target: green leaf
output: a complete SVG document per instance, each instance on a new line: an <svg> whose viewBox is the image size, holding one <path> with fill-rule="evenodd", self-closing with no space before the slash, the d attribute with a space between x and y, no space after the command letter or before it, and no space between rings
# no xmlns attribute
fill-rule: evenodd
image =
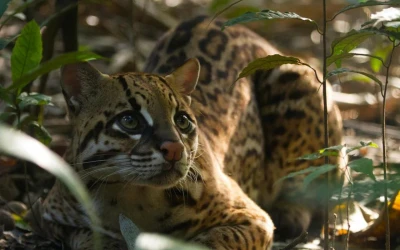
<svg viewBox="0 0 400 250"><path fill-rule="evenodd" d="M223 29L228 26L231 26L237 24L263 20L284 19L296 19L310 22L314 24L317 28L318 30L318 26L317 23L313 20L308 18L302 17L295 13L291 12L285 12L283 13L278 11L268 10L263 10L259 12L247 12L240 16L229 20L224 23L222 29Z"/></svg>
<svg viewBox="0 0 400 250"><path fill-rule="evenodd" d="M59 156L52 152L45 146L41 143L33 138L21 132L0 123L0 152L4 154L19 158L23 160L29 161L34 163L55 176L69 189L71 193L83 207L87 213L90 220L89 224L94 232L95 236L98 236L96 229L100 228L100 221L95 212L94 206L84 185L76 172ZM98 241L94 244L98 247Z"/></svg>
<svg viewBox="0 0 400 250"><path fill-rule="evenodd" d="M307 154L300 157L296 158L296 160L315 160L320 158L324 156L323 155L317 152L318 153Z"/></svg>
<svg viewBox="0 0 400 250"><path fill-rule="evenodd" d="M24 26L21 32L21 34L18 38L12 52L11 61L12 80L15 82L23 76L27 72L38 66L41 60L42 56L42 42L41 38L40 29L36 22L33 20Z"/></svg>
<svg viewBox="0 0 400 250"><path fill-rule="evenodd" d="M337 75L345 73L355 73L363 75L371 79L377 83L382 89L382 82L373 75L371 74L359 71L346 68L339 68L332 71L327 74L327 78Z"/></svg>
<svg viewBox="0 0 400 250"><path fill-rule="evenodd" d="M135 247L136 241L140 233L140 231L138 227L127 217L122 214L119 215L119 220L120 230L124 239L127 244L128 250L135 250Z"/></svg>
<svg viewBox="0 0 400 250"><path fill-rule="evenodd" d="M51 97L43 94L35 93L34 92L27 94L26 92L22 92L18 98L17 98L19 102L18 105L21 110L30 105L45 105L50 104L51 100Z"/></svg>
<svg viewBox="0 0 400 250"><path fill-rule="evenodd" d="M375 143L371 141L368 142L360 141L360 143L362 146L366 146L375 148L379 148L379 146Z"/></svg>
<svg viewBox="0 0 400 250"><path fill-rule="evenodd" d="M290 57L284 56L278 54L274 54L263 58L258 58L248 64L242 71L239 75L238 79L248 76L254 73L258 70L269 70L285 64L289 64L304 65L309 67L314 70L311 66L307 64L300 61L300 59L294 57Z"/></svg>
<svg viewBox="0 0 400 250"><path fill-rule="evenodd" d="M347 154L353 151L358 150L362 148L367 147L377 148L379 147L376 143L372 142L371 141L367 142L360 141L360 145L352 147L347 148L346 150L346 154Z"/></svg>
<svg viewBox="0 0 400 250"><path fill-rule="evenodd" d="M339 59L331 58L343 54L347 54L356 47L367 39L375 34L375 32L366 30L352 30L349 32L344 36L334 40L331 45L332 50L332 54L327 58L327 62L330 62L329 65L333 62L337 61Z"/></svg>
<svg viewBox="0 0 400 250"><path fill-rule="evenodd" d="M320 150L319 153L322 153L320 154L331 151L339 152L345 147L342 145L336 145L326 148Z"/></svg>
<svg viewBox="0 0 400 250"><path fill-rule="evenodd" d="M9 4L11 0L4 0L0 1L0 18L1 18L8 7L8 3Z"/></svg>
<svg viewBox="0 0 400 250"><path fill-rule="evenodd" d="M51 143L52 139L50 133L41 125L37 123L39 122L33 121L29 124L32 129L33 127L35 138L36 138L45 145L47 146Z"/></svg>
<svg viewBox="0 0 400 250"><path fill-rule="evenodd" d="M393 0L391 1L370 1L362 2L355 4L349 5L342 9L337 12L329 21L332 21L335 17L341 13L345 12L352 9L371 6L385 5L400 6L400 1L398 0Z"/></svg>
<svg viewBox="0 0 400 250"><path fill-rule="evenodd" d="M301 156L301 157L296 158L296 160L315 160L325 156L339 156L339 153L343 148L345 146L341 145L337 145L333 146L319 150L319 152L314 153Z"/></svg>
<svg viewBox="0 0 400 250"><path fill-rule="evenodd" d="M382 59L383 62L385 62L387 58L387 57L392 49L392 46L390 45L382 46L382 44L379 44L375 49L373 52L373 55ZM382 67L383 66L381 61L377 59L373 58L371 58L370 63L371 69L376 73L380 71Z"/></svg>
<svg viewBox="0 0 400 250"><path fill-rule="evenodd" d="M317 171L315 170L319 167L315 167L311 166L305 169L294 172L292 172L285 176L277 180L276 183L280 182L286 179L292 178L297 176L306 174L310 173L314 171Z"/></svg>
<svg viewBox="0 0 400 250"><path fill-rule="evenodd" d="M352 53L349 53L345 52L345 53L334 55L332 55L328 57L326 63L327 61L327 66L329 66L333 63L337 63L336 64L337 67L341 67L341 60L343 59L347 59L352 57L356 54Z"/></svg>
<svg viewBox="0 0 400 250"><path fill-rule="evenodd" d="M349 162L348 165L348 167L357 172L365 174L375 181L376 181L375 175L373 173L373 162L371 159L367 158L361 158Z"/></svg>
<svg viewBox="0 0 400 250"><path fill-rule="evenodd" d="M372 27L368 28L365 28L359 31L363 31L370 32L376 35L381 35L385 37L390 37L393 39L395 39L400 40L400 32L396 31L398 30L393 30L389 28L385 27L379 29Z"/></svg>
<svg viewBox="0 0 400 250"><path fill-rule="evenodd" d="M303 183L303 190L306 190L308 186L311 182L312 181L322 175L332 170L337 168L337 166L335 165L329 164L325 164L316 168L308 175L304 178Z"/></svg>
<svg viewBox="0 0 400 250"><path fill-rule="evenodd" d="M19 88L20 89L27 85L27 84L35 79L41 75L48 73L53 70L57 69L64 65L69 64L86 61L97 59L103 59L103 57L96 54L92 52L86 51L80 51L76 52L72 52L60 55L50 60L45 62L28 72L23 76L11 85L8 89L10 90Z"/></svg>

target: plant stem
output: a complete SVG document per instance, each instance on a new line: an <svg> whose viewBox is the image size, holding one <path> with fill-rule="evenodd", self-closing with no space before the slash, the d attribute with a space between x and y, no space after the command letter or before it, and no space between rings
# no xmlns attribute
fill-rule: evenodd
<svg viewBox="0 0 400 250"><path fill-rule="evenodd" d="M327 98L326 74L327 76L327 42L326 31L327 25L326 0L323 0L323 27L322 31L323 49L323 79L322 83L323 87L323 91L324 113L324 143L326 149L329 145L328 124ZM325 175L326 187L325 204L323 213L324 223L324 250L329 250L329 171ZM329 160L328 156L325 156L325 164L329 164Z"/></svg>
<svg viewBox="0 0 400 250"><path fill-rule="evenodd" d="M346 212L347 228L348 226L347 230L346 239L345 250L348 250L349 245L350 231L350 226L351 228L350 221L350 213L349 208L350 210L350 204L351 196L353 189L353 181L350 173L349 180L350 190L348 191L347 204Z"/></svg>
<svg viewBox="0 0 400 250"><path fill-rule="evenodd" d="M385 248L386 250L390 250L390 224L389 217L388 198L387 183L388 179L387 174L387 160L386 137L386 112L385 114L386 106L386 101L388 82L390 72L390 68L394 51L396 46L395 42L393 40L393 47L391 51L388 63L386 69L385 83L383 92L382 113L382 147L383 155L384 177L384 213L385 227L386 231Z"/></svg>

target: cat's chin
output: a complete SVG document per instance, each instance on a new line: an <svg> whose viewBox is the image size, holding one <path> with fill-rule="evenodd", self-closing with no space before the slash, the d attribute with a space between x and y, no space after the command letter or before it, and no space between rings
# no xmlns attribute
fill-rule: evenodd
<svg viewBox="0 0 400 250"><path fill-rule="evenodd" d="M158 188L170 188L177 185L177 184L187 176L187 171L183 172L179 170L175 169L171 169L171 170L161 173L152 177L148 180L147 181L147 185L150 186Z"/></svg>
<svg viewBox="0 0 400 250"><path fill-rule="evenodd" d="M168 170L164 171L145 180L141 180L141 181L136 180L135 183L137 185L147 186L155 188L159 188L163 189L170 188L175 186L181 181L187 177L189 166L181 166L178 168L172 168Z"/></svg>

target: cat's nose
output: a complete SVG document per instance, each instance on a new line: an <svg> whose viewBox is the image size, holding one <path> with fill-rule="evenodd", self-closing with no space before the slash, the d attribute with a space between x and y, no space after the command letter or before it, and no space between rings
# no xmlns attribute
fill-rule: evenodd
<svg viewBox="0 0 400 250"><path fill-rule="evenodd" d="M166 141L161 144L160 149L163 154L165 160L170 161L168 162L175 161L173 162L178 161L182 158L182 154L184 149L183 143L179 142Z"/></svg>

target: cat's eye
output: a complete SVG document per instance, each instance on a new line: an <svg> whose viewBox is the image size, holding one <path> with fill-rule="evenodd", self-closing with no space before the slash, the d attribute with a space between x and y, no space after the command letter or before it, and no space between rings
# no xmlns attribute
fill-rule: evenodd
<svg viewBox="0 0 400 250"><path fill-rule="evenodd" d="M117 122L121 129L125 130L127 132L131 133L138 132L138 130L140 130L142 126L141 122L138 116L134 114L122 114L117 120Z"/></svg>
<svg viewBox="0 0 400 250"><path fill-rule="evenodd" d="M192 131L193 127L192 122L191 122L186 114L177 114L175 117L175 123L178 128L184 133L188 133Z"/></svg>

